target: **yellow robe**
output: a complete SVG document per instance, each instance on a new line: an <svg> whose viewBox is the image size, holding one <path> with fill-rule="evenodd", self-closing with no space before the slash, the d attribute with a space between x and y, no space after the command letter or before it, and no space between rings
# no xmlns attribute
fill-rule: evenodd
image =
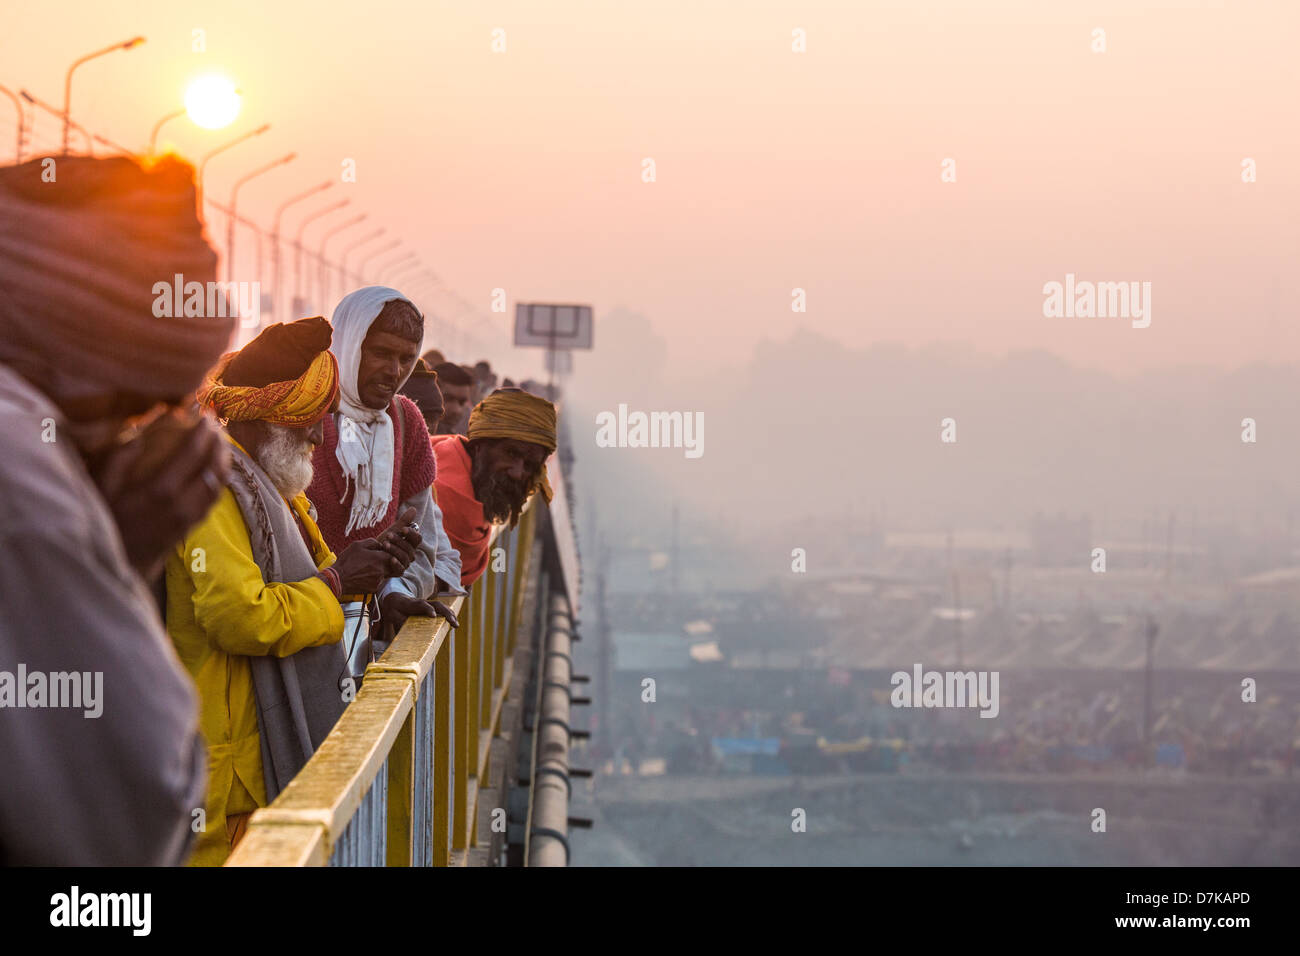
<svg viewBox="0 0 1300 956"><path fill-rule="evenodd" d="M266 804L256 706L249 655L289 656L304 648L332 643L342 638L344 619L339 601L325 583L316 576L297 583L266 583L253 557L249 534L233 492L225 488L204 521L190 531L166 562L167 629L182 662L196 682L200 698L200 725L209 753L205 817L190 865L221 865L229 855L226 814L250 812ZM306 495L299 495L291 503L308 532L316 565L323 570L336 560L309 514Z"/></svg>

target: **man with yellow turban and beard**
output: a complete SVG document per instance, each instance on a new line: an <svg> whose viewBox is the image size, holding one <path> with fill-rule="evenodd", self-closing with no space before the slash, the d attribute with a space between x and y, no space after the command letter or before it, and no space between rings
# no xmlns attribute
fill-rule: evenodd
<svg viewBox="0 0 1300 956"><path fill-rule="evenodd" d="M201 704L200 725L209 748L209 782L204 824L192 864L220 865L241 838L253 810L268 804L310 758L350 700L343 646L343 594L374 591L385 578L406 569L419 543L418 535L398 526L350 545L336 559L317 528L314 509L304 493L312 479L312 450L323 441L323 420L336 405L339 389L329 323L321 317L268 327L241 351L225 355L198 392L199 403L224 422L231 451L230 480L205 520L186 536L166 561L167 627L182 661L198 685Z"/></svg>
<svg viewBox="0 0 1300 956"><path fill-rule="evenodd" d="M557 414L553 403L517 388L497 388L470 411L467 435L436 435L431 438L437 462L436 492L444 515L446 531L454 547L460 552L463 572L461 582L467 588L483 574L488 564L488 548L492 524L508 522L514 528L528 498L539 489L549 504L553 495L544 470L547 457L556 450Z"/></svg>

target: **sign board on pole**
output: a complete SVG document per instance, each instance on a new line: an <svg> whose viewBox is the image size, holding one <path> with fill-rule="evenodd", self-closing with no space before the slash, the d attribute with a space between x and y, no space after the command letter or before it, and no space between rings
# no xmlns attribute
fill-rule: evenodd
<svg viewBox="0 0 1300 956"><path fill-rule="evenodd" d="M532 346L553 349L591 349L593 340L593 326L592 307L585 305L565 304L517 303L514 345L519 346Z"/></svg>
<svg viewBox="0 0 1300 956"><path fill-rule="evenodd" d="M545 354L545 367L548 372L557 375L568 375L572 373L572 352L566 349L552 351L548 350Z"/></svg>

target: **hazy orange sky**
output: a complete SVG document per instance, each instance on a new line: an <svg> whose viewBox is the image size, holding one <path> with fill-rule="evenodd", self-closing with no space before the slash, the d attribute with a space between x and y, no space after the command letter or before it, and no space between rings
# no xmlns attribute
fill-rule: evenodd
<svg viewBox="0 0 1300 956"><path fill-rule="evenodd" d="M272 132L213 161L207 187L224 201L235 178L292 149L298 161L245 187L240 209L267 226L277 203L356 160L359 182L332 189L419 252L453 288L487 312L493 287L516 299L591 301L598 316L622 305L648 316L667 341L671 366L689 375L805 325L845 343L963 341L990 353L1040 346L1075 362L1120 372L1184 362L1236 365L1255 360L1300 360L1293 278L1300 248L1299 5L1295 0L904 2L522 2L88 2L7 5L0 37L0 84L60 103L65 69L79 55L140 32L149 43L81 66L73 85L73 117L116 141L142 148L156 119L177 106L188 78L223 71L245 91L244 113L229 132L206 133L178 120L166 137L190 157L263 121ZM1152 282L1152 326L1138 330L1122 319L1044 319L1042 286L1070 272L1082 279ZM14 111L0 97L0 157L9 157ZM40 114L36 143L57 143L54 119ZM792 288L807 289L808 314L791 313ZM1244 157L1257 161L1258 183L1240 181ZM942 159L956 160L957 182L940 182ZM807 30L807 53L791 52L793 29ZM192 29L206 30L206 53L191 52ZM1093 28L1106 30L1106 53L1091 52ZM655 159L657 182L641 182L644 157ZM491 52L494 27L505 29L506 52Z"/></svg>

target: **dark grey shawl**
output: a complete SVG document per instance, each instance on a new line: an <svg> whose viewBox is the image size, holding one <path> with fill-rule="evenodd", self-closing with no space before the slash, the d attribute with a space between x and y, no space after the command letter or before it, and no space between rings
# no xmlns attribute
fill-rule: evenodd
<svg viewBox="0 0 1300 956"><path fill-rule="evenodd" d="M346 706L339 680L347 675L342 641L303 649L288 657L260 656L250 657L256 700L267 801L274 800L327 736ZM251 541L253 556L267 582L299 582L314 576L318 570L288 505L260 466L242 450L233 446L230 485L245 521Z"/></svg>

